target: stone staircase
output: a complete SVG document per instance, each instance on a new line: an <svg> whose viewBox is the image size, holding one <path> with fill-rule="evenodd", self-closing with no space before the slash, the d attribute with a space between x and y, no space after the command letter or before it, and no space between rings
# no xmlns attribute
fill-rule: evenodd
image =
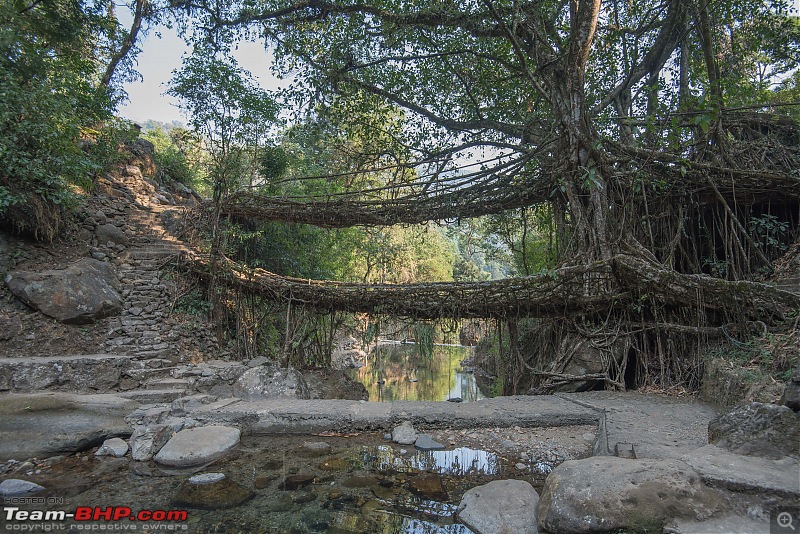
<svg viewBox="0 0 800 534"><path fill-rule="evenodd" d="M151 396L160 398L177 397L184 393L189 385L186 380L172 378L172 371L176 369L175 364L183 361L179 335L175 330L176 322L170 318L174 303L176 291L175 283L165 277L163 269L173 263L181 253L188 252L189 248L182 242L169 235L162 226L160 216L165 207L153 206L148 209L135 207L129 211L127 219L134 232L128 249L116 258L124 302L122 314L112 323L111 333L105 343L110 352L127 355L145 365L130 372L145 389L157 391Z"/></svg>
<svg viewBox="0 0 800 534"><path fill-rule="evenodd" d="M155 182L143 176L138 166L121 166L120 172L105 177L105 196L100 205L104 211L118 214L117 221L124 221L123 229L129 240L126 247L97 244L92 256L104 256L115 265L121 286L123 309L120 315L109 320L104 349L109 358L122 356L127 360L118 383L114 388L108 388L108 380L98 383L99 389L122 391L125 395L155 402L171 401L190 390L191 381L180 376L179 365L187 359L185 337L195 335L191 330L181 329L180 320L172 315L178 289L169 269L180 255L191 250L186 244L172 235L164 226L164 215L167 210L180 217L185 211L185 205L195 202L188 190L171 193Z"/></svg>

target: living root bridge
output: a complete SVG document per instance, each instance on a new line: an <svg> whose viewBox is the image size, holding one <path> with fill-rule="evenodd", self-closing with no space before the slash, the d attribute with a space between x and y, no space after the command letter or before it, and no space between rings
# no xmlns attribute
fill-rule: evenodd
<svg viewBox="0 0 800 534"><path fill-rule="evenodd" d="M491 183L486 182L467 187L457 191L432 195L412 195L384 200L370 200L346 198L306 200L281 198L249 192L234 193L221 207L222 213L245 220L274 221L309 224L325 228L340 228L360 225L371 226L389 226L397 224L415 224L428 221L475 217L528 206L548 199L552 188L541 184L535 187L505 182ZM206 209L211 209L211 203L207 202Z"/></svg>
<svg viewBox="0 0 800 534"><path fill-rule="evenodd" d="M566 267L538 275L485 282L426 283L402 285L345 283L284 277L259 269L248 269L227 259L220 259L213 275L208 262L203 258L186 256L182 261L183 266L206 279L224 280L231 286L276 300L283 300L322 310L399 316L420 319L462 318L559 317L591 314L615 308L629 308L644 294L662 305L732 311L738 316L760 321L782 315L788 310L800 308L800 295L778 290L769 285L742 281L732 282L701 275L683 275L629 255L620 254L609 260L585 265Z"/></svg>

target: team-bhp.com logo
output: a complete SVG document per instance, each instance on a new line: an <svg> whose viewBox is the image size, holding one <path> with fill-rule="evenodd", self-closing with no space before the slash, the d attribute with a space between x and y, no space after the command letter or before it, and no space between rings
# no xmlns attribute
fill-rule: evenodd
<svg viewBox="0 0 800 534"><path fill-rule="evenodd" d="M61 522L69 520L76 522L99 522L128 523L129 527L124 529L136 530L136 525L129 522L152 522L149 530L158 530L158 524L164 525L170 522L185 522L188 518L188 510L142 510L135 512L129 507L77 507L74 512L51 510L22 510L17 507L4 507L4 517L7 523L6 530L31 530L25 528L21 528L21 524L33 522ZM186 524L173 524L169 530L187 530ZM102 530L108 530L111 528L103 528ZM93 528L88 530L99 530Z"/></svg>

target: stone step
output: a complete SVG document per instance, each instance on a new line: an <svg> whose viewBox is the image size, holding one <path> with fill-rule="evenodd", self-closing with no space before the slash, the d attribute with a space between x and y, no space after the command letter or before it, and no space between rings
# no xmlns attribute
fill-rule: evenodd
<svg viewBox="0 0 800 534"><path fill-rule="evenodd" d="M162 249L164 250L131 251L129 254L129 258L136 260L166 259L180 254L183 250Z"/></svg>
<svg viewBox="0 0 800 534"><path fill-rule="evenodd" d="M173 378L168 378L158 379L152 380L148 380L144 387L147 389L156 389L160 390L171 389L180 389L187 390L191 384L190 380L182 378Z"/></svg>
<svg viewBox="0 0 800 534"><path fill-rule="evenodd" d="M753 493L763 495L775 495L793 499L800 499L800 460L790 457L774 460L753 456L742 456L712 445L707 445L692 451L681 458L698 472L705 483L714 487L719 487L742 493Z"/></svg>
<svg viewBox="0 0 800 534"><path fill-rule="evenodd" d="M145 278L149 276L152 277L159 270L154 268L149 268L145 269L132 267L127 269L122 269L120 274L126 278Z"/></svg>
<svg viewBox="0 0 800 534"><path fill-rule="evenodd" d="M109 391L115 388L124 372L132 367L132 358L122 354L103 354L42 357L0 358L0 391L25 392L53 389L87 392Z"/></svg>
<svg viewBox="0 0 800 534"><path fill-rule="evenodd" d="M162 367L160 368L129 369L125 372L127 376L142 383L160 379L172 378L170 373L174 367Z"/></svg>
<svg viewBox="0 0 800 534"><path fill-rule="evenodd" d="M173 362L167 359L158 358L154 358L149 360L139 360L134 363L139 368L145 368L154 369L168 367L173 367Z"/></svg>
<svg viewBox="0 0 800 534"><path fill-rule="evenodd" d="M145 390L133 390L119 393L118 396L146 404L170 403L176 399L186 395L188 391L180 389L149 389Z"/></svg>
<svg viewBox="0 0 800 534"><path fill-rule="evenodd" d="M146 360L158 358L167 358L177 352L177 349L173 348L167 349L159 349L155 350L143 349L136 349L134 353L133 352L133 357L138 360Z"/></svg>

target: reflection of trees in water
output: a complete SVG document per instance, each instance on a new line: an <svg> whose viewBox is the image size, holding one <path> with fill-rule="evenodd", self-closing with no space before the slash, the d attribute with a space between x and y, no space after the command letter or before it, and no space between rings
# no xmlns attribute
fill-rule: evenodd
<svg viewBox="0 0 800 534"><path fill-rule="evenodd" d="M398 472L433 472L445 475L461 476L466 475L494 475L500 473L502 469L500 458L494 453L462 447L453 450L431 451L418 451L406 456L400 456L391 446L380 446L376 448L364 449L362 457L365 469L373 469L385 472L391 471Z"/></svg>
<svg viewBox="0 0 800 534"><path fill-rule="evenodd" d="M459 346L436 346L430 359L421 356L416 345L394 345L388 344L379 346L378 352L371 352L367 359L367 365L358 371L355 378L364 384L370 393L370 399L386 401L399 400L426 400L439 401L454 397L459 397L465 400L473 400L484 396L477 394L477 387L472 376L461 372L460 362L470 356L473 349Z"/></svg>
<svg viewBox="0 0 800 534"><path fill-rule="evenodd" d="M390 514L383 514L375 534L470 534L474 531L469 530L464 524L450 524L440 525L431 523L427 521L407 516Z"/></svg>

